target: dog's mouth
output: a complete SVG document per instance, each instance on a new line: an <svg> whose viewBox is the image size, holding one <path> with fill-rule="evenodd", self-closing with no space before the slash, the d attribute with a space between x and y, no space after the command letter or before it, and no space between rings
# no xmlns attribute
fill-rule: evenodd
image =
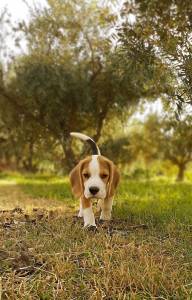
<svg viewBox="0 0 192 300"><path fill-rule="evenodd" d="M104 199L106 197L106 193L104 191L100 190L96 191L98 192L93 191L93 193L90 191L85 190L84 193L85 198L88 199L92 200L93 199L98 199L96 200L100 199Z"/></svg>
<svg viewBox="0 0 192 300"><path fill-rule="evenodd" d="M95 201L93 200L97 200L105 198L104 196L103 198L101 194L95 195L90 195L92 194L88 195L84 195L86 199L89 199Z"/></svg>
<svg viewBox="0 0 192 300"><path fill-rule="evenodd" d="M85 198L92 200L96 200L101 199L101 196L93 195L95 196L91 195Z"/></svg>

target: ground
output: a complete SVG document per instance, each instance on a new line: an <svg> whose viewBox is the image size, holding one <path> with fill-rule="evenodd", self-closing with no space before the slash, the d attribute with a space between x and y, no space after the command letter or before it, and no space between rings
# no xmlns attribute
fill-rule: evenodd
<svg viewBox="0 0 192 300"><path fill-rule="evenodd" d="M137 182L123 179L114 203L113 219L110 223L98 224L98 232L90 232L82 228L82 221L75 218L78 203L71 195L68 178L45 176L27 176L2 174L0 180L0 270L2 299L59 299L64 300L99 299L117 300L134 299L192 299L192 187L190 183L177 184L165 181Z"/></svg>

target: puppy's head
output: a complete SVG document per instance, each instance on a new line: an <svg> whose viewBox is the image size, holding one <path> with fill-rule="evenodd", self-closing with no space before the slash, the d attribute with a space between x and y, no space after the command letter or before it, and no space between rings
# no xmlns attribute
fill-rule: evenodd
<svg viewBox="0 0 192 300"><path fill-rule="evenodd" d="M119 181L119 173L116 167L113 162L104 157L105 156L92 155L81 161L78 164L70 173L70 181L72 186L72 190L75 196L78 197L84 196L86 199L93 198L103 199L113 197Z"/></svg>

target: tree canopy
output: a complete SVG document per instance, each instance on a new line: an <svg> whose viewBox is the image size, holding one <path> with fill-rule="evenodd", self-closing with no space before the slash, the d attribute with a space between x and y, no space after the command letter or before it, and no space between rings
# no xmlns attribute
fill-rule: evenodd
<svg viewBox="0 0 192 300"><path fill-rule="evenodd" d="M107 1L103 3L99 0L89 1L68 0L64 1L48 0L46 6L42 8L35 6L29 7L30 13L30 18L28 22L22 21L11 27L15 37L15 44L19 46L19 36L25 39L26 45L26 52L14 57L10 56L7 65L1 56L0 79L0 115L1 137L1 155L4 159L11 156L15 164L30 170L38 168L38 153L42 153L42 158L47 158L47 151L49 147L51 160L59 156L64 168L68 171L83 152L85 154L85 148L78 154L79 147L71 139L69 133L73 131L85 132L93 137L95 141L103 143L103 149L108 153L109 144L117 154L116 158L119 163L127 162L126 151L130 150L130 140L126 141L125 135L118 131L120 122L122 131L130 115L136 111L138 106L143 99L149 103L161 97L166 107L171 103L177 107L177 113L181 112L183 104L191 104L191 8L190 1L159 1L153 0L124 2L122 7ZM132 150L139 151L136 147L137 143L133 139L129 156L130 161L136 157ZM5 10L0 15L0 27L3 28L8 20ZM5 31L1 30L1 47L5 48ZM153 153L149 158L147 148L144 155L147 160L153 159ZM149 146L148 141L149 137L145 137L145 148ZM123 151L117 151L124 146Z"/></svg>
<svg viewBox="0 0 192 300"><path fill-rule="evenodd" d="M154 78L155 88L160 88L161 92L168 96L169 101L177 105L177 109L180 110L183 103L191 103L191 56L191 26L192 18L191 20L192 10L191 1L165 1L149 0L143 1L137 0L133 2L125 2L122 11L124 19L119 29L119 40L122 45L122 52L126 55L128 60L127 65L129 64L129 58L133 56L134 66L137 71L139 64L145 64L146 68L146 72L142 72L143 78L143 82L148 79L150 74L152 81ZM135 22L131 23L128 21L131 14L135 16ZM164 78L166 73L167 80Z"/></svg>

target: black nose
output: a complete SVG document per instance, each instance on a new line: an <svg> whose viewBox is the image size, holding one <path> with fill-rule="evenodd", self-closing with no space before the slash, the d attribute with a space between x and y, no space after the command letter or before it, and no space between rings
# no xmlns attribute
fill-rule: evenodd
<svg viewBox="0 0 192 300"><path fill-rule="evenodd" d="M99 189L98 187L93 186L89 188L89 190L92 195L96 195L98 193Z"/></svg>

